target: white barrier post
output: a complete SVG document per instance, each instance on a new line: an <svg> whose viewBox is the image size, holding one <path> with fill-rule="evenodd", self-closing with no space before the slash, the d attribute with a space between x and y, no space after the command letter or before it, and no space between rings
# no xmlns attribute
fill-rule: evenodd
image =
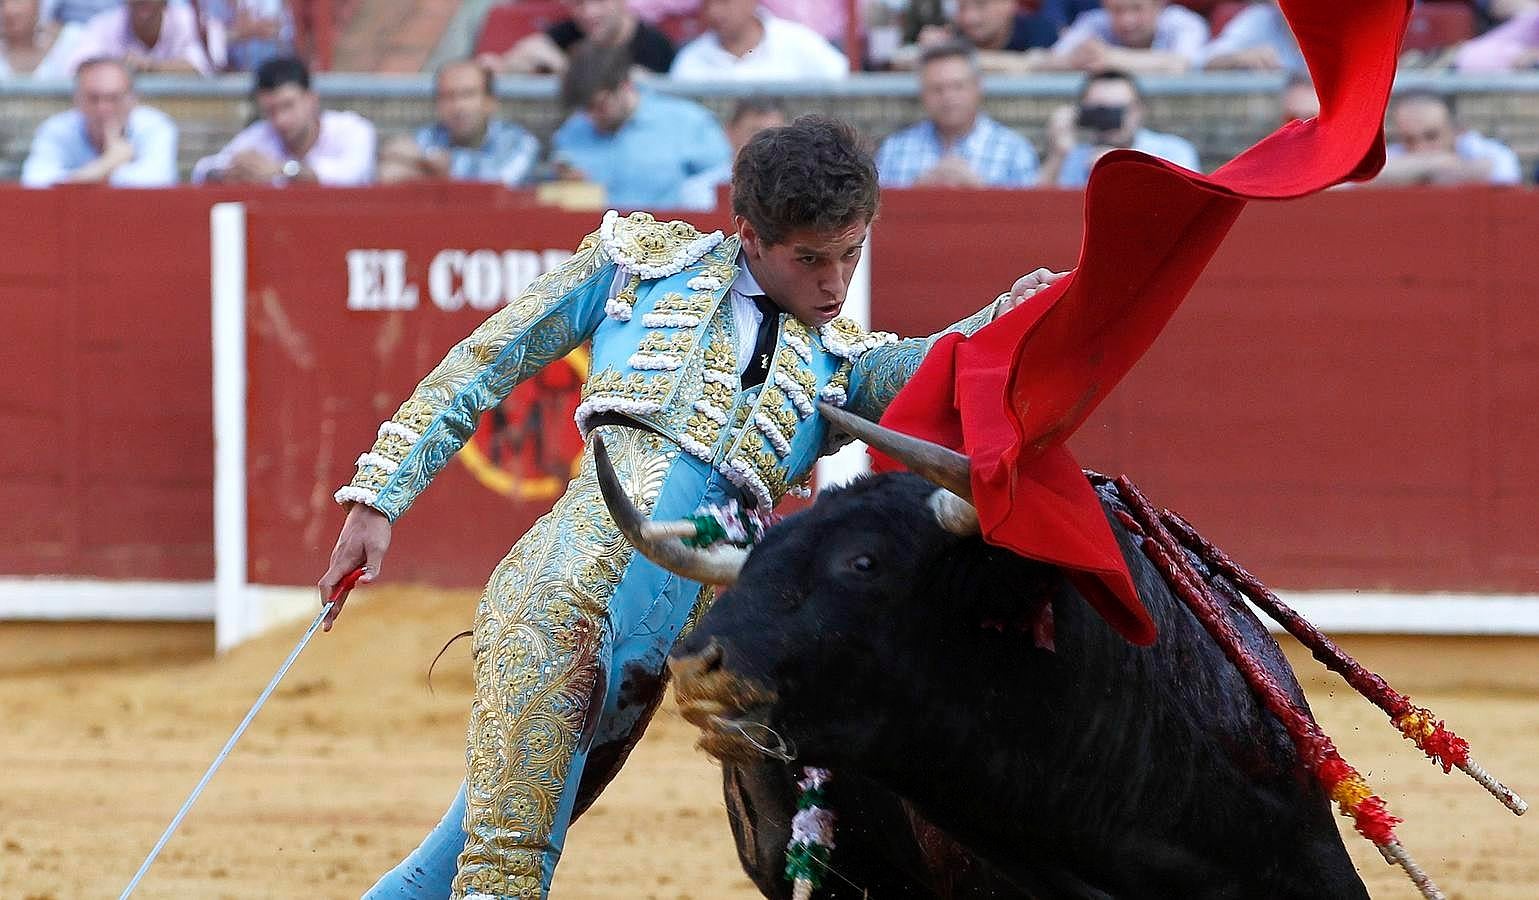
<svg viewBox="0 0 1539 900"><path fill-rule="evenodd" d="M246 408L246 347L245 343L246 253L245 207L240 203L219 203L211 208L211 298L213 359L215 618L216 651L223 652L245 638L251 630L251 615L247 603Z"/></svg>

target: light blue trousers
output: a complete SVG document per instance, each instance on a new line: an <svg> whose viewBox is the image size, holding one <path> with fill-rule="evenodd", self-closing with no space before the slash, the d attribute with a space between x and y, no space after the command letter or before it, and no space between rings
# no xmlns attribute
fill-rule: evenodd
<svg viewBox="0 0 1539 900"><path fill-rule="evenodd" d="M690 619L700 593L700 586L664 571L633 553L596 623L555 622L540 618L549 604L518 595L527 582L493 576L492 585L513 584L510 595L483 598L482 604L495 603L519 616L520 627L554 635L567 628L595 626L603 635L590 649L595 658L578 664L601 673L592 697L563 699L567 721L589 721L578 739L548 819L512 830L507 817L480 816L463 783L444 817L415 851L378 881L365 896L366 900L447 899L468 841L479 848L515 848L520 860L527 857L538 861L507 863L538 867L539 895L545 896L562 850L566 831L576 809L578 787L590 758L599 782L617 770L645 722L660 691L667 655ZM723 503L737 491L717 473L658 437L602 426L624 483L637 484L647 466L662 481L651 510L653 519L674 519L689 515L705 503ZM591 479L591 458L584 459L582 472L548 518L530 532L546 529L541 538L520 540L498 571L513 563L534 571L522 562L530 553L519 548L539 545L542 565L571 565L549 557L573 551L550 549L592 545L594 528L615 528L600 511L603 523L591 521L596 486ZM481 683L483 670L495 678L518 678L518 666L477 666L477 704L508 703L500 686ZM506 748L499 752L508 760L521 759L519 748L529 745L529 735L513 732L492 736ZM585 532L566 534L573 524L560 518L561 512L584 523ZM466 857L487 866L485 851ZM472 724L472 740L487 740ZM589 707L589 713L569 707L574 702ZM550 540L552 528L561 529L558 540ZM513 768L506 777L520 777Z"/></svg>

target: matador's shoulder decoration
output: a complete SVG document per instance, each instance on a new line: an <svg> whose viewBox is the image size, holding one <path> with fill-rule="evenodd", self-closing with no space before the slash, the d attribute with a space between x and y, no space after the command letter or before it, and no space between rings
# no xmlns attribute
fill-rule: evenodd
<svg viewBox="0 0 1539 900"><path fill-rule="evenodd" d="M853 363L870 350L898 342L897 336L891 333L865 330L859 323L847 317L838 317L819 328L818 333L824 348L831 353Z"/></svg>
<svg viewBox="0 0 1539 900"><path fill-rule="evenodd" d="M663 278L676 274L700 259L722 242L724 238L721 232L702 233L689 223L677 220L662 223L646 212L635 212L623 217L613 210L605 215L598 233L599 241L606 255L625 271L644 280Z"/></svg>

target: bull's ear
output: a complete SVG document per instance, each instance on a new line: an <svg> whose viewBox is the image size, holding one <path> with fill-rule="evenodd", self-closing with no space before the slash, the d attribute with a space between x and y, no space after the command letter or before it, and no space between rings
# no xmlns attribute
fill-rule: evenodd
<svg viewBox="0 0 1539 900"><path fill-rule="evenodd" d="M933 492L927 499L926 503L941 528L950 533L964 537L974 536L980 533L980 524L977 510L971 503L948 490L941 488Z"/></svg>

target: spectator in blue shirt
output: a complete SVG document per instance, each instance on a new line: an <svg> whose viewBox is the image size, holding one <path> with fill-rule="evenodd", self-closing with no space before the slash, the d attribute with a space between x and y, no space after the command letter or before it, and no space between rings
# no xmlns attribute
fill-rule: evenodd
<svg viewBox="0 0 1539 900"><path fill-rule="evenodd" d="M387 143L382 150L377 179L384 183L426 178L446 178L459 181L496 182L512 188L528 182L539 156L540 142L529 131L513 123L496 118L495 74L474 60L462 60L446 63L437 71L434 84L436 123L419 129L414 136L401 136Z"/></svg>
<svg viewBox="0 0 1539 900"><path fill-rule="evenodd" d="M1059 107L1051 116L1047 125L1048 153L1042 167L1041 184L1067 188L1082 187L1087 183L1092 166L1103 155L1113 148L1129 148L1141 151L1195 171L1199 171L1199 157L1194 145L1179 136L1157 132L1143 127L1145 109L1139 87L1131 75L1116 69L1090 75L1082 88L1076 105Z"/></svg>
<svg viewBox="0 0 1539 900"><path fill-rule="evenodd" d="M39 126L22 169L21 184L30 187L45 187L60 183L107 183L117 187L161 187L177 183L177 126L161 111L137 104L132 75L121 61L97 57L81 63L75 77L74 108L51 116Z"/></svg>
<svg viewBox="0 0 1539 900"><path fill-rule="evenodd" d="M585 44L573 50L561 87L562 104L573 113L552 137L552 162L560 178L591 181L603 187L609 205L626 210L679 209L681 188L690 177L730 162L730 147L721 127L708 109L689 101L635 86L631 77L631 58L627 48Z"/></svg>
<svg viewBox="0 0 1539 900"><path fill-rule="evenodd" d="M882 187L938 186L961 187L1026 187L1036 184L1038 157L1030 142L983 112L981 76L976 51L966 43L955 42L928 47L921 58L920 96L927 118L888 137L877 150L876 162Z"/></svg>

